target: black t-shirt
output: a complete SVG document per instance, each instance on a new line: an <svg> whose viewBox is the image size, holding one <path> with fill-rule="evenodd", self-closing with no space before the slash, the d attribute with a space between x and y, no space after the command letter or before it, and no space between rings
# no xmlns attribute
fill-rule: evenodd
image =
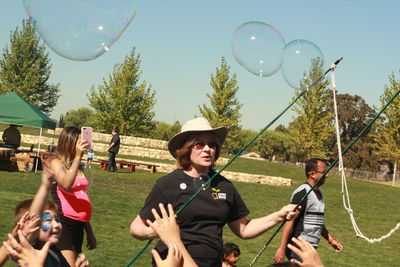
<svg viewBox="0 0 400 267"><path fill-rule="evenodd" d="M114 146L109 149L109 152L112 152L117 154L119 152L120 144L120 138L118 134L114 134L116 135L113 135L111 140L109 144L114 143Z"/></svg>
<svg viewBox="0 0 400 267"><path fill-rule="evenodd" d="M57 245L52 245L49 250L48 254L44 263L44 267L70 267L70 266L65 258L62 254L60 250L55 246ZM34 248L39 250L42 249L43 245L38 240L33 246Z"/></svg>
<svg viewBox="0 0 400 267"><path fill-rule="evenodd" d="M209 262L219 263L220 267L222 262L222 249L223 243L222 236L223 228L225 224L247 216L249 212L239 193L231 182L219 174L218 176L214 178L209 187L196 196L182 211L177 218L177 222L180 228L182 240L191 255L199 266L215 266ZM187 175L181 170L174 170L173 172L159 179L153 187L146 200L144 206L139 214L142 219L149 219L154 222L154 217L151 212L151 208L155 208L160 213L158 206L159 203L166 205L170 202L176 212L198 189L193 185L193 177ZM160 240L155 247L162 256L166 257L168 249ZM212 177L213 172L208 175Z"/></svg>

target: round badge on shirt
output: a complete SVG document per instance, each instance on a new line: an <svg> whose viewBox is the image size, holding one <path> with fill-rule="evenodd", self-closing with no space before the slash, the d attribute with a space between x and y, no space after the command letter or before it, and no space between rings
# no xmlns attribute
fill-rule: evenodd
<svg viewBox="0 0 400 267"><path fill-rule="evenodd" d="M188 186L184 183L181 183L180 185L180 189L185 190L187 187Z"/></svg>

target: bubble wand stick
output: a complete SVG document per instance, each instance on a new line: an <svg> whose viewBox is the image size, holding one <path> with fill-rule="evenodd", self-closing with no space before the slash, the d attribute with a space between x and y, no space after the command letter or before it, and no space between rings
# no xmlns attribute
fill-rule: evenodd
<svg viewBox="0 0 400 267"><path fill-rule="evenodd" d="M262 134L274 123L288 110L308 91L313 89L329 72L334 70L339 63L343 58L343 56L334 62L329 69L328 69L316 80L307 88L301 91L301 92L283 111L279 114L266 126L258 133L233 156L224 166L212 175L204 185L204 186L200 188L183 204L181 208L176 211L175 214L178 215L193 199L197 197L198 194L203 191L203 187L207 187L211 183L214 178L230 165L245 149L250 145ZM138 251L138 252L125 267L131 266L136 260L145 250L151 243L154 239L150 239L144 246L143 248Z"/></svg>

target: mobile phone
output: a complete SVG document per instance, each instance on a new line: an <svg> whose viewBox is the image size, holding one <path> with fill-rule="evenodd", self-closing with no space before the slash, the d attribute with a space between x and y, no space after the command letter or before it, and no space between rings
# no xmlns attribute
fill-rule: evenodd
<svg viewBox="0 0 400 267"><path fill-rule="evenodd" d="M87 141L89 145L88 145L87 149L92 149L93 147L93 136L92 138L93 129L90 127L82 127L81 130L81 140L85 140Z"/></svg>

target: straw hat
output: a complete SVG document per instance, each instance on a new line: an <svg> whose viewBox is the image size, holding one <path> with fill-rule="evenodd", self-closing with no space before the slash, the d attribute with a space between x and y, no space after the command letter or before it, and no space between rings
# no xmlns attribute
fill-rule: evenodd
<svg viewBox="0 0 400 267"><path fill-rule="evenodd" d="M204 133L210 133L215 135L219 142L221 146L224 142L227 135L227 128L225 127L212 128L209 122L205 117L199 117L185 122L182 126L181 132L172 137L168 143L168 147L169 151L174 158L176 158L176 151L182 147L187 140L189 136L193 134Z"/></svg>

